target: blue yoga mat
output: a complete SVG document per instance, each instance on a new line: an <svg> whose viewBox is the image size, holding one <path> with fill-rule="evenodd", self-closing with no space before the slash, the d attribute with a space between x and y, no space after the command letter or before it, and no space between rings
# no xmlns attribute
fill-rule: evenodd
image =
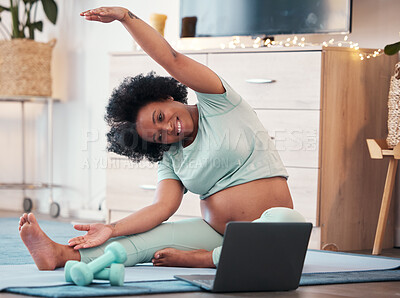
<svg viewBox="0 0 400 298"><path fill-rule="evenodd" d="M194 286L182 281L169 281L145 282L125 283L123 287L110 286L109 284L93 284L85 287L70 285L52 287L14 288L8 288L6 291L11 293L47 297L87 297L110 296L132 295L166 293L189 292L198 292L202 290L198 287Z"/></svg>
<svg viewBox="0 0 400 298"><path fill-rule="evenodd" d="M341 253L314 251L309 251L306 259L308 267L312 266L324 259L328 270L336 270L331 268L336 263L335 258L339 260L345 258L347 264L343 268L343 272L323 272L325 268L318 268L318 273L303 273L300 283L301 286L346 283L385 281L400 281L400 268L398 267L399 259ZM95 296L106 296L127 295L203 291L199 288L179 280L159 280L155 281L148 281L126 282L123 287L113 287L106 283L95 283L86 287L81 287L73 285L64 285L33 287L28 287L22 284L17 286L13 285L3 290L7 292L45 297L72 297ZM0 218L0 263L0 267L6 268L12 265L33 264L33 260L20 238L18 231L18 218ZM39 221L42 228L55 242L64 243L70 238L83 233L74 230L71 224L51 221ZM358 271L348 271L355 267ZM371 268L378 268L381 270L371 270ZM373 264L368 266L365 264Z"/></svg>

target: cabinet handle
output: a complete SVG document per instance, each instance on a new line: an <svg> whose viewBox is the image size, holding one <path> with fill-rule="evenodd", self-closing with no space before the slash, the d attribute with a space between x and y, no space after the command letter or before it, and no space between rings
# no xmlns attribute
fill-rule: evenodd
<svg viewBox="0 0 400 298"><path fill-rule="evenodd" d="M256 84L268 84L276 82L276 80L268 79L247 79L246 81L247 83Z"/></svg>
<svg viewBox="0 0 400 298"><path fill-rule="evenodd" d="M141 185L138 187L144 190L156 190L156 185L149 185L145 184L147 185Z"/></svg>

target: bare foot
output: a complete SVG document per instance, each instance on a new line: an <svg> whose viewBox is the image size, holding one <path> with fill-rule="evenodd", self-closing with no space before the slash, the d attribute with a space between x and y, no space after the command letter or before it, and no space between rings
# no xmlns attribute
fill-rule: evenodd
<svg viewBox="0 0 400 298"><path fill-rule="evenodd" d="M27 248L39 270L53 270L59 267L63 267L67 260L80 260L80 254L71 247L59 244L51 240L41 229L33 213L28 214L24 213L20 219L19 226L20 236Z"/></svg>
<svg viewBox="0 0 400 298"><path fill-rule="evenodd" d="M212 251L208 251L203 249L189 251L185 251L172 248L166 248L156 252L152 261L154 266L165 266L182 267L205 268L215 268L212 258Z"/></svg>

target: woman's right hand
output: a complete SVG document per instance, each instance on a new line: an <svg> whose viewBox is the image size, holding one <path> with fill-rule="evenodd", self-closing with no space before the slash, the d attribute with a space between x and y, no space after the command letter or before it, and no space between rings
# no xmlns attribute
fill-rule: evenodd
<svg viewBox="0 0 400 298"><path fill-rule="evenodd" d="M99 7L101 8L91 9L84 12L80 13L80 15L85 17L86 20L93 21L98 21L104 23L109 23L115 20L122 21L123 21L126 16L129 12L130 11L126 9L121 7Z"/></svg>
<svg viewBox="0 0 400 298"><path fill-rule="evenodd" d="M99 223L93 223L95 224L78 225L74 225L74 229L81 231L87 231L86 235L73 238L68 241L69 245L73 247L76 250L83 248L88 248L98 246L102 244L112 237L113 229L112 225L107 225Z"/></svg>

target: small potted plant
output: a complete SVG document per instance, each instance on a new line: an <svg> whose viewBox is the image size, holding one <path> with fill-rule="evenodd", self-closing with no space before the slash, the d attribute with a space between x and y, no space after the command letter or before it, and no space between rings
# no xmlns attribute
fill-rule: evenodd
<svg viewBox="0 0 400 298"><path fill-rule="evenodd" d="M400 50L400 41L392 44L390 44L386 45L384 49L384 53L388 55L393 55L399 52Z"/></svg>
<svg viewBox="0 0 400 298"><path fill-rule="evenodd" d="M52 51L55 44L55 40L45 43L35 41L35 30L43 31L43 21L36 19L38 9L43 8L45 15L50 22L55 24L57 20L58 10L55 0L9 0L9 7L0 5L0 38L4 38L0 42L0 96L16 96L20 95L39 96L51 96L51 61ZM7 27L4 23L4 15L10 14L11 25Z"/></svg>
<svg viewBox="0 0 400 298"><path fill-rule="evenodd" d="M385 46L384 51L386 55L393 55L399 52L400 50L400 41L398 42L394 42L396 43L389 44Z"/></svg>

